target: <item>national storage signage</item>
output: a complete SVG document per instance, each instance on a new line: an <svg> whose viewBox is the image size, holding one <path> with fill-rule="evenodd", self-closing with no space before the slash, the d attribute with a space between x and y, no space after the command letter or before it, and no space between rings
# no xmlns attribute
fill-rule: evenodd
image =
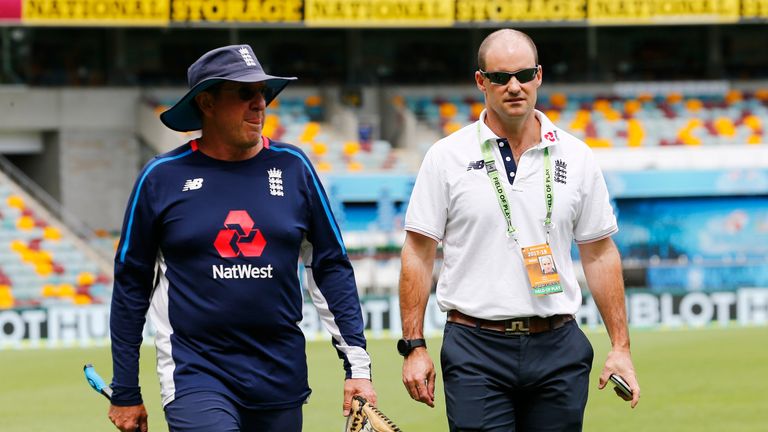
<svg viewBox="0 0 768 432"><path fill-rule="evenodd" d="M740 17L740 5L743 0L588 0L587 10L590 24L614 25L639 24L668 24L691 23L718 23L737 22Z"/></svg>
<svg viewBox="0 0 768 432"><path fill-rule="evenodd" d="M456 0L456 24L478 24L485 23L489 24L508 23L512 26L527 22L586 22L587 16L586 0Z"/></svg>
<svg viewBox="0 0 768 432"><path fill-rule="evenodd" d="M303 14L304 0L172 0L171 9L171 22L184 23L249 23L253 24L300 23L304 21Z"/></svg>
<svg viewBox="0 0 768 432"><path fill-rule="evenodd" d="M661 294L643 291L629 293L626 301L629 323L634 328L691 328L707 326L768 326L768 288L743 288L735 291L707 292L693 292L681 295ZM109 307L105 305L80 306L62 306L39 309L0 310L0 350L7 349L106 345L109 340ZM362 297L361 303L367 334L373 338L397 338L401 333L398 296ZM328 336L322 325L318 312L310 302L303 306L303 319L300 326L308 340L326 340ZM440 311L433 294L429 299L425 314L424 331L427 336L441 336L445 321L445 313ZM599 329L603 326L596 306L592 298L586 298L577 318L578 322L586 328ZM154 332L147 326L144 334L148 341Z"/></svg>
<svg viewBox="0 0 768 432"><path fill-rule="evenodd" d="M22 7L22 19L25 24L86 26L95 25L158 26L167 26L169 19L169 10L170 0L23 0Z"/></svg>
<svg viewBox="0 0 768 432"><path fill-rule="evenodd" d="M758 20L763 21L768 19L768 0L741 0L741 17L745 20Z"/></svg>
<svg viewBox="0 0 768 432"><path fill-rule="evenodd" d="M0 25L113 26L137 26L170 27L206 26L273 27L286 26L354 28L386 27L516 27L558 25L647 25L758 22L768 22L768 0L0 0Z"/></svg>
<svg viewBox="0 0 768 432"><path fill-rule="evenodd" d="M309 26L322 26L345 27L349 26L382 27L416 26L423 27L443 27L452 26L454 19L454 0L305 0L305 23Z"/></svg>

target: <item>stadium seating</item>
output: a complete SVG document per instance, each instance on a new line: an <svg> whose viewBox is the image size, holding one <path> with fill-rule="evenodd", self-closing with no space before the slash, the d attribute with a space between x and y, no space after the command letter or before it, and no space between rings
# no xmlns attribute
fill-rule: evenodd
<svg viewBox="0 0 768 432"><path fill-rule="evenodd" d="M679 145L760 144L766 142L765 125L768 120L768 88L751 92L732 90L720 95L685 96L674 92L661 95L641 94L635 97L603 96L557 93L540 95L537 108L545 112L551 120L583 140L592 147L629 147ZM406 106L422 121L446 135L476 120L483 107L482 101L478 96L464 97L458 95L443 97L409 96L405 95L404 99Z"/></svg>
<svg viewBox="0 0 768 432"><path fill-rule="evenodd" d="M31 205L31 199L5 177L0 180L0 310L16 307L32 307L56 304L68 304L81 305L106 302L111 291L111 279L100 267L96 261L83 250L86 246L66 230L52 223L37 206Z"/></svg>
<svg viewBox="0 0 768 432"><path fill-rule="evenodd" d="M353 173L400 169L404 167L399 159L398 154L389 142L381 140L371 140L369 135L361 132L356 140L350 140L332 127L324 108L322 96L314 95L303 97L292 97L285 94L271 102L267 112L263 132L268 138L297 145L309 156L318 172L323 173ZM173 104L174 100L164 100L156 105L154 111L157 116Z"/></svg>

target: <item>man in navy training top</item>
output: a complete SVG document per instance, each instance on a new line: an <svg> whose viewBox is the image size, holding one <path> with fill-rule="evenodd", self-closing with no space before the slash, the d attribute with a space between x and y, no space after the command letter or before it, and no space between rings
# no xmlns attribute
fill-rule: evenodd
<svg viewBox="0 0 768 432"><path fill-rule="evenodd" d="M188 69L189 92L160 118L173 131L202 130L202 136L151 160L140 173L128 203L122 233L115 260L115 282L110 319L114 379L109 419L122 431L149 430L138 381L139 353L147 311L156 329L157 367L167 423L172 431L301 431L303 406L309 396L304 336L299 326L303 302L297 267L300 258L306 267L309 292L346 370L343 411L348 416L352 396L360 395L375 403L376 395L371 382L371 365L363 332L364 324L351 265L324 190L306 155L295 146L270 140L262 135L266 107L293 78L266 75L249 45L220 47L205 54Z"/></svg>

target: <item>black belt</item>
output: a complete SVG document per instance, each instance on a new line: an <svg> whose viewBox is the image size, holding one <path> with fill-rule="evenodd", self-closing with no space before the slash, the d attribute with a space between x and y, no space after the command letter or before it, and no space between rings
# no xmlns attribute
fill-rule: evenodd
<svg viewBox="0 0 768 432"><path fill-rule="evenodd" d="M576 318L572 315L555 315L545 318L536 316L515 318L504 320L489 320L472 317L456 310L449 310L446 321L454 323L502 333L509 335L520 335L540 333L546 332L557 329Z"/></svg>

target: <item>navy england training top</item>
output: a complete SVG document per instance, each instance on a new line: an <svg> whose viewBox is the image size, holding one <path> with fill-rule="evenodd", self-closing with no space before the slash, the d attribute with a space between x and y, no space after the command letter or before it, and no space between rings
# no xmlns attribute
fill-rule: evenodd
<svg viewBox="0 0 768 432"><path fill-rule="evenodd" d="M264 139L264 148L254 157L241 161L220 161L204 155L193 141L150 161L140 174L129 199L115 262L115 281L110 317L113 363L113 404L134 405L142 402L138 380L138 358L146 312L156 329L157 365L164 406L182 395L203 390L221 392L247 408L287 408L301 405L309 395L304 338L298 324L302 319L302 295L297 269L300 258L308 271L308 290L344 364L347 378L370 378L370 360L365 348L364 327L351 264L322 186L306 155L295 146Z"/></svg>

